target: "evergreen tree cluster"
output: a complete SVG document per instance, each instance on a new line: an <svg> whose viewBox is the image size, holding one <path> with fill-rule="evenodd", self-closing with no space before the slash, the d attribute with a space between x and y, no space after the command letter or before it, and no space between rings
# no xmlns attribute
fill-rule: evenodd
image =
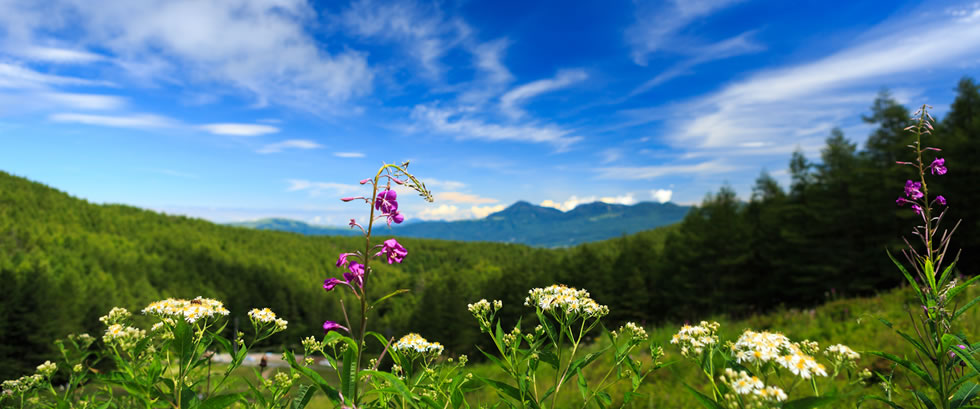
<svg viewBox="0 0 980 409"><path fill-rule="evenodd" d="M609 305L611 325L628 320L649 324L670 320L698 320L711 313L748 314L778 305L810 306L830 295L870 294L899 284L899 276L884 254L884 249L899 250L917 216L909 209L894 205L906 179L914 178L912 169L894 164L907 158L909 111L883 92L864 119L877 127L861 151L839 131L832 132L817 162L795 152L789 164L791 183L786 190L764 171L758 179L748 202L739 200L733 190L725 186L689 212L681 223L624 237L562 249L543 249L511 244L398 238L410 252L404 264L373 263L370 292L374 298L403 287L411 292L388 300L376 308L368 325L391 338L413 331L444 345L451 354L473 353L484 339L465 306L482 298L503 300L503 322L515 322L531 309L523 306L528 289L558 283L588 289L599 303ZM269 307L289 323L289 329L270 340L266 347L294 346L307 335L318 333L324 320L345 322L337 296L323 294L322 280L342 274L334 265L339 253L363 248L362 237L311 236L224 226L186 217L164 215L127 206L92 204L39 184L0 171L0 380L22 375L52 355L54 340L74 331L100 336L105 329L97 319L115 305L138 311L152 301L168 297L191 298L201 296L223 300L233 316L228 331L249 326L246 312L253 307ZM959 82L958 96L927 142L940 146L950 172L930 183L949 200L948 221L964 220L953 242L963 249L960 266L970 275L980 263L980 132L980 88L971 78ZM533 327L535 319L526 316L524 324Z"/></svg>

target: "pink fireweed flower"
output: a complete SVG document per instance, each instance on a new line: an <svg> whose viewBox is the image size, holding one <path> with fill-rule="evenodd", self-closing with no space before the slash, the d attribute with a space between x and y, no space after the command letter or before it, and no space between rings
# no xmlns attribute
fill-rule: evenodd
<svg viewBox="0 0 980 409"><path fill-rule="evenodd" d="M367 179L362 179L359 183L362 185L367 183L372 180L369 178L365 178Z"/></svg>
<svg viewBox="0 0 980 409"><path fill-rule="evenodd" d="M407 250L394 239L391 239L384 241L381 251L375 254L375 256L379 256L386 253L388 265L396 262L400 264L406 255L407 257Z"/></svg>
<svg viewBox="0 0 980 409"><path fill-rule="evenodd" d="M938 195L935 199L935 201L944 206L947 204L946 200L943 195Z"/></svg>
<svg viewBox="0 0 980 409"><path fill-rule="evenodd" d="M913 199L918 199L924 196L921 190L921 182L914 182L910 180L907 180L904 191L905 195Z"/></svg>
<svg viewBox="0 0 980 409"><path fill-rule="evenodd" d="M395 210L393 213L389 213L384 215L387 219L387 224L390 228L391 223L399 224L403 222L405 218L399 211Z"/></svg>
<svg viewBox="0 0 980 409"><path fill-rule="evenodd" d="M912 207L912 208L915 212L918 215L922 215L923 210L922 207L917 204L913 204Z"/></svg>
<svg viewBox="0 0 980 409"><path fill-rule="evenodd" d="M338 323L331 321L325 321L323 325L323 329L325 334L330 332L331 331L340 331L338 330L350 331L345 327L343 326Z"/></svg>
<svg viewBox="0 0 980 409"><path fill-rule="evenodd" d="M350 253L344 253L340 254L336 264L337 267L341 267L346 266L348 263L347 257L352 254Z"/></svg>
<svg viewBox="0 0 980 409"><path fill-rule="evenodd" d="M380 210L384 213L392 213L398 210L398 205L396 200L397 196L396 192L392 190L385 190L377 195L375 203L375 209Z"/></svg>
<svg viewBox="0 0 980 409"><path fill-rule="evenodd" d="M329 278L324 281L323 287L325 291L332 291L336 285L343 284L347 284L347 282L341 280L336 278Z"/></svg>
<svg viewBox="0 0 980 409"><path fill-rule="evenodd" d="M350 262L349 268L349 272L342 274L349 284L356 284L359 288L363 288L363 284L364 266L357 262Z"/></svg>
<svg viewBox="0 0 980 409"><path fill-rule="evenodd" d="M943 158L936 158L929 166L930 171L934 175L943 175L947 173L947 169L944 165L945 161Z"/></svg>

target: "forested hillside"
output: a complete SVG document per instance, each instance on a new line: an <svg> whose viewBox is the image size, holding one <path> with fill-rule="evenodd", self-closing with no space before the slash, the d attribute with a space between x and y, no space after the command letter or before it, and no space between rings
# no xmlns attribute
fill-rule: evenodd
<svg viewBox="0 0 980 409"><path fill-rule="evenodd" d="M785 190L765 173L760 177L748 203L736 200L735 192L725 187L689 212L681 224L616 239L556 251L506 244L399 238L410 253L402 265L379 264L370 291L376 296L401 287L412 291L379 307L372 326L394 336L413 331L443 343L451 353L470 352L480 336L465 305L481 298L504 300L504 321L517 320L528 288L559 282L589 289L596 300L611 307L610 321L632 320L649 323L671 320L697 320L714 311L741 315L778 305L812 305L830 296L868 294L896 285L901 277L885 256L885 248L897 249L916 215L894 204L912 170L894 164L907 158L909 111L884 94L874 102L866 120L877 127L862 150L837 131L830 135L820 159L794 154L790 163L791 185ZM217 225L201 220L162 215L126 206L91 204L29 180L0 172L0 360L0 379L27 371L52 350L51 341L73 331L101 332L98 317L115 305L137 310L157 298L206 296L224 300L235 317L243 317L248 308L269 306L290 322L289 330L271 341L290 344L318 331L324 319L343 320L336 298L323 295L322 280L340 273L334 266L338 253L362 246L358 237L306 236ZM963 249L960 273L975 274L980 263L980 116L980 94L976 83L967 78L959 83L957 98L926 142L941 145L949 172L929 186L948 200L947 220L964 220L952 244Z"/></svg>

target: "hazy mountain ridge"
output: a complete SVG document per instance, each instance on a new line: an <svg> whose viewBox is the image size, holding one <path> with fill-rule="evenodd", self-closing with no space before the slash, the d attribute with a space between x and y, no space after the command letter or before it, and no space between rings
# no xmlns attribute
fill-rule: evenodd
<svg viewBox="0 0 980 409"><path fill-rule="evenodd" d="M424 221L392 227L392 233L399 236L467 241L487 241L525 244L542 247L562 247L612 238L679 222L687 213L690 207L667 203L642 202L634 205L626 205L597 202L580 205L566 213L554 208L534 205L525 201L518 201L506 209L489 215L484 219L451 221ZM354 233L346 229L311 225L299 221L284 219L265 219L251 222L237 223L233 225L258 229L286 231L309 235L349 235Z"/></svg>

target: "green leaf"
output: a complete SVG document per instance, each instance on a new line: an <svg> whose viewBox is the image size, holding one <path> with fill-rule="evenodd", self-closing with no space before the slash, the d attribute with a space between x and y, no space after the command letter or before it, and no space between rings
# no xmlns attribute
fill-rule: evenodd
<svg viewBox="0 0 980 409"><path fill-rule="evenodd" d="M928 281L934 294L937 290L938 292L936 281L934 266L930 259L926 258L923 268L925 273L926 278Z"/></svg>
<svg viewBox="0 0 980 409"><path fill-rule="evenodd" d="M596 351L588 354L583 357L576 360L570 364L569 369L564 378L564 381L566 381L580 369L583 368L593 362L598 358L604 353L612 347L612 345L608 345L598 351Z"/></svg>
<svg viewBox="0 0 980 409"><path fill-rule="evenodd" d="M541 361L546 363L553 367L553 368L558 369L558 356L551 350L539 353L539 357Z"/></svg>
<svg viewBox="0 0 980 409"><path fill-rule="evenodd" d="M838 401L840 397L828 396L818 397L812 396L785 402L782 406L782 409L806 409L819 407Z"/></svg>
<svg viewBox="0 0 980 409"><path fill-rule="evenodd" d="M956 409L964 406L972 401L980 391L980 384L973 382L965 382L957 391L953 396L951 400L951 408Z"/></svg>
<svg viewBox="0 0 980 409"><path fill-rule="evenodd" d="M951 334L945 334L943 337L943 341L944 345L948 340L950 345L954 345L954 347L949 348L949 350L954 352L961 359L975 372L980 373L980 363L972 355L972 354L957 347L955 347L956 344L966 344L966 342Z"/></svg>
<svg viewBox="0 0 980 409"><path fill-rule="evenodd" d="M214 396L202 402L199 409L223 409L242 399L242 394L238 393L228 394Z"/></svg>
<svg viewBox="0 0 980 409"><path fill-rule="evenodd" d="M514 399L514 400L518 402L522 402L519 390L513 386L502 382L491 379L485 378L479 375L475 375L476 378L488 385L492 387L499 392Z"/></svg>
<svg viewBox="0 0 980 409"><path fill-rule="evenodd" d="M340 399L338 391L326 382L319 373L307 367L299 365L296 361L293 352L288 349L284 351L284 355L291 368L299 372L315 383L333 402L338 403Z"/></svg>
<svg viewBox="0 0 980 409"><path fill-rule="evenodd" d="M891 354L879 351L869 351L868 354L874 355L894 362L909 370L924 381L935 390L937 387L936 383L929 374L915 363Z"/></svg>
<svg viewBox="0 0 980 409"><path fill-rule="evenodd" d="M957 255L956 259L945 268L940 278L939 282L939 286L943 288L946 284L946 281L952 273L954 267L958 261L959 255Z"/></svg>
<svg viewBox="0 0 980 409"><path fill-rule="evenodd" d="M929 409L936 409L936 407L934 403L925 394L918 390L912 390L913 394Z"/></svg>
<svg viewBox="0 0 980 409"><path fill-rule="evenodd" d="M947 300L951 300L957 296L960 292L964 291L967 287L975 282L980 279L980 275L978 275L973 277L961 284L957 286L952 289L946 294Z"/></svg>
<svg viewBox="0 0 980 409"><path fill-rule="evenodd" d="M865 401L872 400L882 402L890 406L895 409L905 409L905 408L880 396L874 395L867 395L858 400L857 406L859 408Z"/></svg>
<svg viewBox="0 0 980 409"><path fill-rule="evenodd" d="M477 349L482 353L489 359L497 365L502 369L508 374L511 374L509 367L502 362L502 361L491 354L488 353L478 346L477 345Z"/></svg>
<svg viewBox="0 0 980 409"><path fill-rule="evenodd" d="M396 295L408 292L411 290L407 289L398 289L380 298L372 303L371 306L372 308L376 306L387 299Z"/></svg>
<svg viewBox="0 0 980 409"><path fill-rule="evenodd" d="M917 282L903 265L886 249L886 253L891 260L899 269L916 292L919 297L922 304L926 304L925 300L924 295Z"/></svg>
<svg viewBox="0 0 980 409"><path fill-rule="evenodd" d="M587 381L584 375L582 374L581 369L577 369L577 383L581 394L583 399L589 399L589 390L587 385Z"/></svg>
<svg viewBox="0 0 980 409"><path fill-rule="evenodd" d="M347 399L356 399L356 389L358 381L357 376L358 369L357 366L357 353L356 348L348 347L344 355L344 358L342 363L341 382L341 390L346 400Z"/></svg>
<svg viewBox="0 0 980 409"><path fill-rule="evenodd" d="M612 404L612 399L610 395L608 393L604 392L599 392L598 391L597 396L599 400L603 405L608 406Z"/></svg>
<svg viewBox="0 0 980 409"><path fill-rule="evenodd" d="M895 328L892 323L882 318L878 318L883 324L892 329L926 356L932 356L929 351L920 341L913 338L909 335Z"/></svg>
<svg viewBox="0 0 980 409"><path fill-rule="evenodd" d="M291 409L304 409L308 405L315 393L315 389L313 389L311 385L304 385L299 385L296 397L292 400Z"/></svg>
<svg viewBox="0 0 980 409"><path fill-rule="evenodd" d="M723 407L713 400L685 383L683 383L683 386L694 395L695 399L703 406L708 409L724 409Z"/></svg>
<svg viewBox="0 0 980 409"><path fill-rule="evenodd" d="M964 313L966 312L980 301L980 295L970 301L966 304L956 310L951 319L954 320Z"/></svg>
<svg viewBox="0 0 980 409"><path fill-rule="evenodd" d="M409 402L414 402L413 396L407 385L400 379L396 376L388 372L371 370L361 370L361 376L376 376L386 380L399 395ZM348 396L353 396L353 394Z"/></svg>

